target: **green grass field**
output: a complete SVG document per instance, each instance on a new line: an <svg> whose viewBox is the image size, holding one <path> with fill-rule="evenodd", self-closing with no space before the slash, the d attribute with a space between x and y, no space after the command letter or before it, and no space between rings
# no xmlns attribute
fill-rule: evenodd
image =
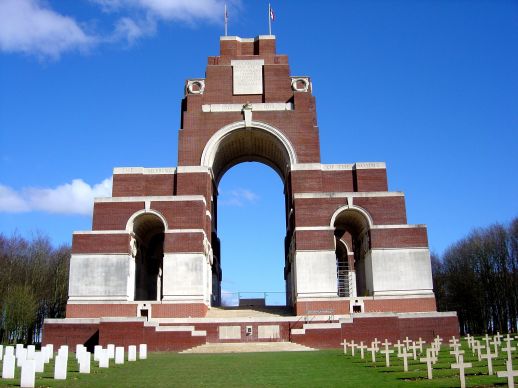
<svg viewBox="0 0 518 388"><path fill-rule="evenodd" d="M359 356L344 355L341 350L330 350L310 352L205 354L149 353L149 359L115 366L111 360L110 369L99 369L93 361L91 375L79 374L75 358L71 354L69 363L67 380L59 382L52 379L53 364L46 365L46 373L38 374L36 382L37 387L201 387L207 386L214 387L294 386L299 387L378 387L382 386L399 387L453 387L460 386L457 371L449 368L453 358L449 354L447 348L443 346L438 362L434 367L434 380L426 379L426 364L413 361L409 362L409 372L403 372L402 360L391 357L391 368L386 368L384 359L378 354L376 365L370 362L370 354L362 361ZM467 371L467 386L506 386L508 380L494 376L488 376L486 364L473 358L470 351L466 351L466 362L473 362L473 367ZM14 380L0 380L0 386L19 386L19 368ZM504 362L502 356L495 362L494 370L505 370ZM514 369L518 369L518 355L513 359Z"/></svg>

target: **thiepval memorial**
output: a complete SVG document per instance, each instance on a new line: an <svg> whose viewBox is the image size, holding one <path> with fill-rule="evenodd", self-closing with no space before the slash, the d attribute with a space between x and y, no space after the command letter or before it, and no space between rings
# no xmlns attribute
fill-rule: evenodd
<svg viewBox="0 0 518 388"><path fill-rule="evenodd" d="M208 57L205 77L186 80L178 139L178 167L119 167L114 169L112 197L95 199L91 231L74 232L73 238L68 300L65 319L47 320L44 329L44 343L65 344L117 344L148 343L151 350L181 350L209 342L289 341L316 347L339 347L343 337L354 339L421 337L428 340L439 334L444 337L459 334L456 313L437 313L433 287L426 225L408 225L404 193L389 191L385 162L349 162L345 164L321 164L315 99L309 76L291 76L287 55L276 53L276 36L268 35L254 38L220 37L220 55ZM235 165L248 161L262 162L276 171L284 183L286 233L283 259L287 314L260 314L243 318L225 317L221 307L222 258L218 233L218 184L225 173ZM252 235L260 235L251 222L247 227Z"/></svg>

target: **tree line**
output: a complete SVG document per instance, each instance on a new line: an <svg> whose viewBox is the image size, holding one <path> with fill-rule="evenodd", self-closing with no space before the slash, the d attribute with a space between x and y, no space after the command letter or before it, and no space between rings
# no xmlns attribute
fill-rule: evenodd
<svg viewBox="0 0 518 388"><path fill-rule="evenodd" d="M28 344L40 342L44 318L64 318L68 292L68 278L70 254L70 247L65 245L54 249L48 237L39 235L31 239L27 239L16 235L8 237L0 233L0 343L23 343Z"/></svg>
<svg viewBox="0 0 518 388"><path fill-rule="evenodd" d="M475 229L466 237L453 244L446 250L441 259L436 255L432 255L432 269L435 292L439 311L457 311L460 327L462 334L471 334L516 332L518 328L517 324L518 314L518 216L508 225L495 224L484 228Z"/></svg>

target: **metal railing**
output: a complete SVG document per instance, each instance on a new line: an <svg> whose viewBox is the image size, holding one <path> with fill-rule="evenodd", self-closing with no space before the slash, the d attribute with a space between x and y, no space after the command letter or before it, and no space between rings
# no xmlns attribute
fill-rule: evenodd
<svg viewBox="0 0 518 388"><path fill-rule="evenodd" d="M274 291L264 292L241 292L221 292L221 305L228 307L233 307L242 305L248 301L255 303L259 306L263 302L262 306L286 306L286 292L278 292Z"/></svg>

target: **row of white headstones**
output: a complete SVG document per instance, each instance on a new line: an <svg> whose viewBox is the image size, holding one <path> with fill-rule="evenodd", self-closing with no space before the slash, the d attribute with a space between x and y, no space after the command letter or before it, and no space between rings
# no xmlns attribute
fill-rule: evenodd
<svg viewBox="0 0 518 388"><path fill-rule="evenodd" d="M26 348L21 343L15 346L6 346L4 355L4 347L0 344L0 361L2 361L2 379L15 379L15 367L21 368L20 387L26 387L30 388L35 386L36 373L43 373L46 365L54 358L54 346L50 344L41 348L41 351L37 351L34 345L30 345ZM117 364L124 364L125 360L125 347L121 347L110 344L105 348L99 345L94 347L93 360L98 363L99 368L109 368L111 359ZM58 350L54 364L54 380L66 380L69 356L69 346L63 345ZM92 355L85 346L80 344L76 346L75 357L79 365L79 373L90 374ZM137 345L129 345L127 351L127 360L130 362L139 359L147 359L147 344L139 344L137 355Z"/></svg>
<svg viewBox="0 0 518 388"><path fill-rule="evenodd" d="M427 356L419 358L420 362L427 364L427 375L429 380L433 378L433 365L437 363L440 350L444 340L437 336L425 350L424 346L428 344L421 339L414 341L407 337L402 341L398 340L390 349L391 344L387 339L381 343L377 338L368 346L363 342L357 343L353 340L349 342L345 340L341 343L345 355L350 350L352 357L359 351L361 359L365 359L365 351L370 352L372 362L376 364L376 356L378 352L384 355L386 367L390 367L390 354L396 352L397 357L403 359L403 371L408 373L408 361L411 357L414 360L425 351ZM516 347L512 347L513 337L508 334L505 337L499 333L494 336L485 335L482 340L478 340L468 334L465 339L472 354L477 356L478 361L486 360L488 369L488 375L494 375L492 360L499 357L499 352L506 352L506 371L497 371L497 377L507 378L509 387L514 387L514 377L518 377L518 370L513 370L512 359ZM450 354L455 357L456 362L451 364L451 368L459 370L460 383L462 388L466 387L465 376L465 370L472 367L472 363L463 362L465 351L461 349L462 345L456 337L452 337L449 341ZM518 335L513 338L518 340Z"/></svg>

